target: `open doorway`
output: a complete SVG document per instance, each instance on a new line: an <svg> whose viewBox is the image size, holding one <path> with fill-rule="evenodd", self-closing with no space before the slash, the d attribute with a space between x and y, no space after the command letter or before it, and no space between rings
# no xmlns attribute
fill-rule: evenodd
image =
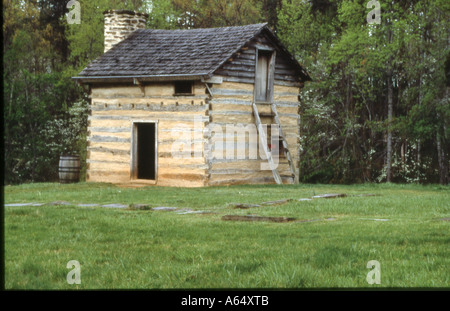
<svg viewBox="0 0 450 311"><path fill-rule="evenodd" d="M133 179L156 180L157 156L156 144L157 140L156 129L156 122L133 122L132 154L131 153L132 160L131 175Z"/></svg>

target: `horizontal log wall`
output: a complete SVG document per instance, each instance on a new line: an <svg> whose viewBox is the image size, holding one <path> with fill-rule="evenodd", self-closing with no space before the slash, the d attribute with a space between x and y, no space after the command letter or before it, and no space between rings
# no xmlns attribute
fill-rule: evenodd
<svg viewBox="0 0 450 311"><path fill-rule="evenodd" d="M300 120L298 95L302 82L298 74L288 59L285 58L285 53L279 50L269 37L262 33L236 53L223 65L215 73L225 81L221 84L214 84L212 88L212 98L210 102L210 129L221 125L224 131L227 124L241 124L245 126L255 123L252 108L252 103L254 95L256 54L257 49L273 48L277 51L275 63L273 100L276 105L283 131L292 159L297 181L299 176L300 140ZM226 150L230 145L220 146L220 137L212 137L209 143L210 153L209 157L218 156L225 160L214 160L210 165L210 185L237 183L261 183L274 182L271 171L262 172L260 168L261 160L243 160L239 162L242 168L225 170L216 166L222 162L231 166L231 161L226 159ZM270 116L271 110L270 106L264 105L258 105L258 109L261 115L261 123L266 124L275 124L274 118ZM278 169L284 181L290 173L289 165L285 158L280 158ZM245 141L239 148L246 150L235 151L235 154L250 156L248 149L253 146L254 142ZM258 149L258 158L260 153Z"/></svg>
<svg viewBox="0 0 450 311"><path fill-rule="evenodd" d="M259 138L255 141L249 138L249 132L256 131L255 119L252 110L254 83L226 82L219 84L213 84L211 88L212 96L209 102L210 108L209 114L210 118L209 128L210 136L208 145L209 185L220 185L254 183L275 183L271 170L262 170L263 164L267 164L263 150L259 151ZM298 177L299 141L299 118L298 87L290 86L274 85L274 99L286 139L294 164L295 170ZM284 182L289 182L290 170L286 158L282 157L275 160L278 165L278 170ZM270 105L258 105L258 111L262 114L271 112ZM272 117L261 117L261 122L268 125L276 123ZM250 152L250 148L256 148L256 159Z"/></svg>
<svg viewBox="0 0 450 311"><path fill-rule="evenodd" d="M92 88L91 97L91 114L89 118L89 127L87 163L87 181L122 183L131 182L131 152L132 130L133 121L157 121L157 147L158 151L157 184L164 186L204 186L207 181L208 171L208 166L203 155L204 144L208 142L206 127L209 122L209 108L205 85L199 82L194 84L194 96L174 96L174 86L170 83L158 83L141 86L135 85L105 85ZM180 155L175 153L181 151Z"/></svg>

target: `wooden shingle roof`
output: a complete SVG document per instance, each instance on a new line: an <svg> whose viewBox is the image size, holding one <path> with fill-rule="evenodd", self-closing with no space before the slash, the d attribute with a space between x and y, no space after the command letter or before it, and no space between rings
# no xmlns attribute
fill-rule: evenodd
<svg viewBox="0 0 450 311"><path fill-rule="evenodd" d="M167 78L174 79L194 79L208 77L249 41L264 30L271 32L266 23L242 26L181 30L138 29L125 39L114 46L104 54L91 63L75 78L80 80L126 78L163 79ZM299 64L295 61L296 65L302 70Z"/></svg>
<svg viewBox="0 0 450 311"><path fill-rule="evenodd" d="M174 30L141 29L136 31L90 64L78 75L82 77L109 76L172 76L176 75L197 76L204 76L210 74L254 36L264 28L267 24L253 24L253 25L204 29Z"/></svg>

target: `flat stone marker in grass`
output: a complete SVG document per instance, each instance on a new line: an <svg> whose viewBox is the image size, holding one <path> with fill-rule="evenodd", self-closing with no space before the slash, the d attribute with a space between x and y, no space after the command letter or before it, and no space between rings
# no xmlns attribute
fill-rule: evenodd
<svg viewBox="0 0 450 311"><path fill-rule="evenodd" d="M226 215L222 217L222 220L227 221L256 221L275 222L280 223L291 222L297 220L296 218L282 217L270 217L251 215Z"/></svg>
<svg viewBox="0 0 450 311"><path fill-rule="evenodd" d="M281 205L289 202L293 200L291 199L284 199L280 200L270 201L260 203L260 204L240 203L234 203L230 204L235 208L244 209L252 208L256 208L264 206Z"/></svg>
<svg viewBox="0 0 450 311"><path fill-rule="evenodd" d="M293 222L296 222L301 223L314 222L321 221L321 219L314 219L310 220L297 220Z"/></svg>
<svg viewBox="0 0 450 311"><path fill-rule="evenodd" d="M389 219L385 219L371 218L359 218L362 220L366 220L381 221L389 221Z"/></svg>
<svg viewBox="0 0 450 311"><path fill-rule="evenodd" d="M291 199L281 199L283 200L279 200L264 202L262 202L261 205L280 205L285 204L293 200Z"/></svg>
<svg viewBox="0 0 450 311"><path fill-rule="evenodd" d="M188 208L177 208L176 212L177 214L189 212L193 212L193 210Z"/></svg>
<svg viewBox="0 0 450 311"><path fill-rule="evenodd" d="M105 205L101 205L101 207L114 208L128 208L128 205L120 204L107 204Z"/></svg>
<svg viewBox="0 0 450 311"><path fill-rule="evenodd" d="M74 204L69 202L63 201L55 201L48 203L45 205L50 205L54 206L61 205L74 205Z"/></svg>
<svg viewBox="0 0 450 311"><path fill-rule="evenodd" d="M150 210L152 209L150 205L146 204L130 204L129 207L130 209L135 210Z"/></svg>
<svg viewBox="0 0 450 311"><path fill-rule="evenodd" d="M311 197L314 198L336 198L345 197L348 195L344 194L321 194L323 195L318 195Z"/></svg>
<svg viewBox="0 0 450 311"><path fill-rule="evenodd" d="M195 211L191 210L180 210L175 213L181 215L196 213Z"/></svg>
<svg viewBox="0 0 450 311"><path fill-rule="evenodd" d="M176 207L155 207L150 210L159 211L174 211L179 209Z"/></svg>
<svg viewBox="0 0 450 311"><path fill-rule="evenodd" d="M13 203L11 204L6 204L3 206L8 207L16 207L33 206L41 206L45 204L46 203Z"/></svg>
<svg viewBox="0 0 450 311"><path fill-rule="evenodd" d="M261 207L261 205L255 204L239 203L235 204L231 204L235 207L233 208L245 209L252 208Z"/></svg>

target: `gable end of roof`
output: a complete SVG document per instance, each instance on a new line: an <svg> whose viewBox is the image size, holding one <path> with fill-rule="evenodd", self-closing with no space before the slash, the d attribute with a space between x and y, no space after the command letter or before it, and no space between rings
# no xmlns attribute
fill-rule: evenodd
<svg viewBox="0 0 450 311"><path fill-rule="evenodd" d="M311 79L265 23L242 26L180 30L139 29L98 58L92 62L75 78L82 82L85 81L129 79L138 78L143 80L194 79L208 78L231 57L240 50L254 38L264 32L291 58L302 77Z"/></svg>

